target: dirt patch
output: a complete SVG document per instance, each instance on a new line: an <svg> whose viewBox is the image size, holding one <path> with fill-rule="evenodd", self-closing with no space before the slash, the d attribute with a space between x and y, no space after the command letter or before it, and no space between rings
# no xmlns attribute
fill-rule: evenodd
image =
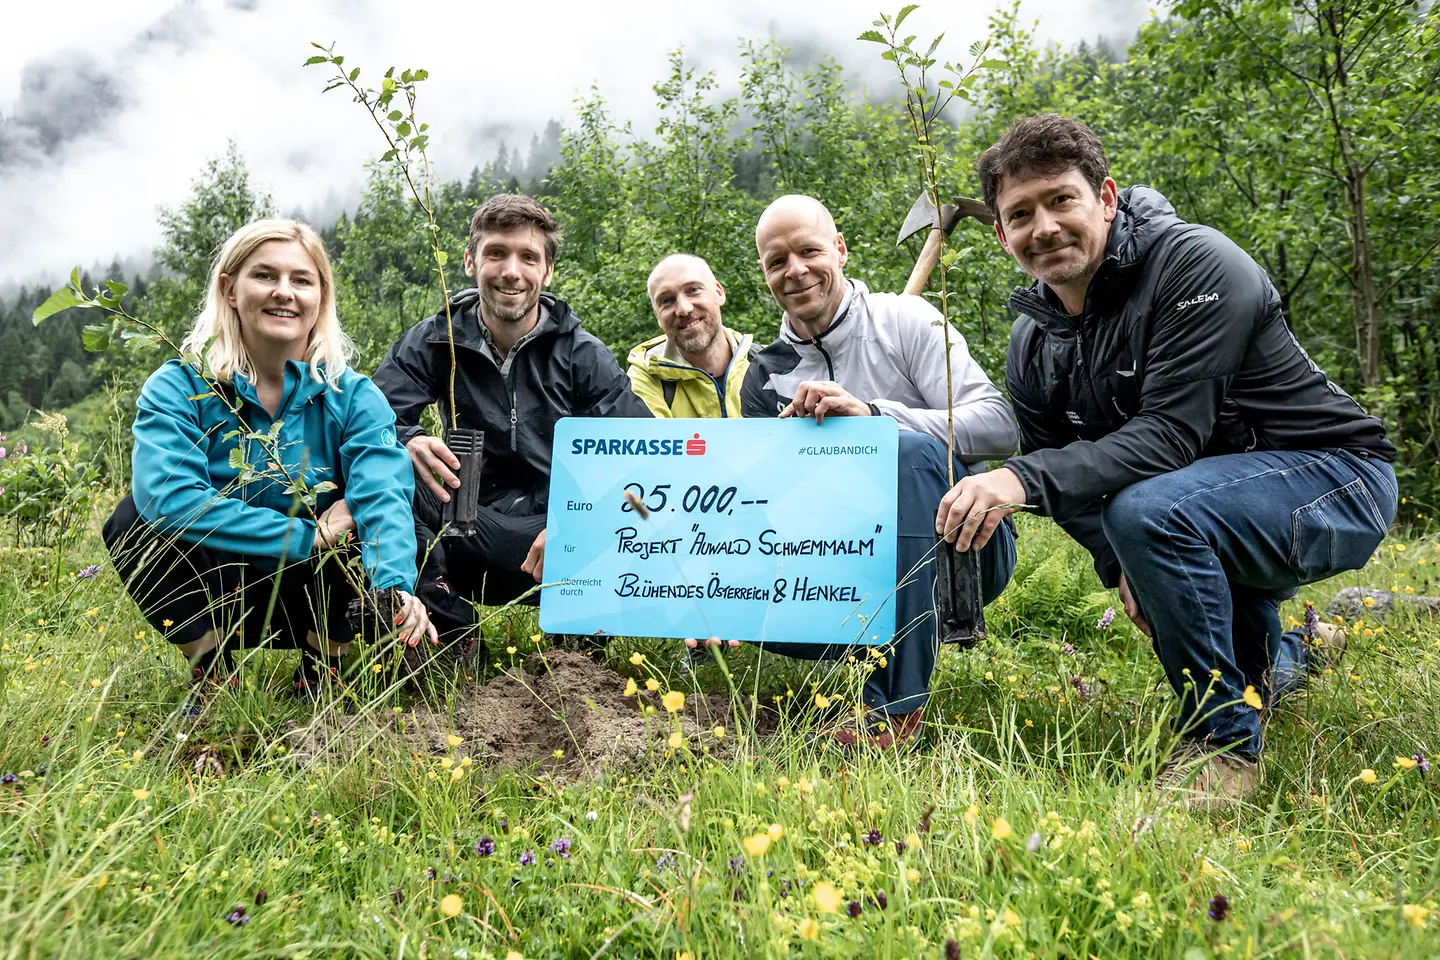
<svg viewBox="0 0 1440 960"><path fill-rule="evenodd" d="M401 714L379 714L367 723L372 737L376 721L389 727L380 736L408 752L460 758L470 756L478 765L516 768L568 780L590 780L605 770L613 770L665 756L677 720L664 710L659 693L641 690L635 695L624 697L625 678L577 651L553 650L527 658L523 669L512 669L485 684L461 688L453 713L421 704ZM688 695L678 718L679 729L689 750L724 756L733 754L736 728L729 696L720 694ZM291 732L292 754L302 763L332 749L355 750L336 742L338 738L369 740L354 719L339 717ZM718 725L726 726L726 738L717 740L712 731ZM447 738L453 734L465 740L459 747L451 748ZM640 708L653 705L655 712L643 715Z"/></svg>

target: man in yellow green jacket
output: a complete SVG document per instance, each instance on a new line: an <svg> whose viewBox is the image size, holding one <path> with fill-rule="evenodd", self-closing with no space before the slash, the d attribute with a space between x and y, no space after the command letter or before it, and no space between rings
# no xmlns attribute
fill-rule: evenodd
<svg viewBox="0 0 1440 960"><path fill-rule="evenodd" d="M655 266L647 282L647 292L662 335L638 344L628 355L628 373L633 391L657 417L693 418L741 417L741 389L754 344L751 336L723 327L721 313L726 294L705 260L697 256L682 253L668 255Z"/></svg>

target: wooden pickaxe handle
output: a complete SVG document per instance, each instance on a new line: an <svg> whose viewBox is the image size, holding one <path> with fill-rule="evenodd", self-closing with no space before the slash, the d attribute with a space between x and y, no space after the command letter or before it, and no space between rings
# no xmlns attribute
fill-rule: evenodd
<svg viewBox="0 0 1440 960"><path fill-rule="evenodd" d="M941 227L937 226L930 231L917 261L903 290L904 294L917 295L924 290L938 262L943 245L944 233Z"/></svg>

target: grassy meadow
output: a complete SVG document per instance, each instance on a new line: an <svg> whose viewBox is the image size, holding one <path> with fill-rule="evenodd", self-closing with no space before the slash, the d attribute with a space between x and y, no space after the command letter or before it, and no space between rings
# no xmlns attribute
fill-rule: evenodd
<svg viewBox="0 0 1440 960"><path fill-rule="evenodd" d="M0 956L17 957L711 958L716 957L1440 957L1440 769L1425 770L1440 747L1440 625L1399 614L1354 625L1344 663L1268 713L1264 784L1254 803L1224 815L1189 814L1149 788L1168 748L1171 696L1145 639L1123 618L1096 626L1112 598L1100 590L1082 551L1047 521L1025 521L1016 580L988 612L993 636L974 650L941 652L925 744L909 753L842 756L805 745L804 733L855 700L868 659L816 665L743 651L687 672L675 642L615 639L598 665L578 653L548 649L528 608L497 611L487 622L488 654L482 676L433 680L425 692L400 682L388 654L357 650L350 659L351 697L318 708L287 693L295 653L249 653L237 689L218 693L198 721L177 714L187 675L125 597L93 531L66 553L6 548L0 561ZM1388 540L1366 570L1307 588L1282 614L1298 618L1348 584L1431 594L1440 536Z"/></svg>

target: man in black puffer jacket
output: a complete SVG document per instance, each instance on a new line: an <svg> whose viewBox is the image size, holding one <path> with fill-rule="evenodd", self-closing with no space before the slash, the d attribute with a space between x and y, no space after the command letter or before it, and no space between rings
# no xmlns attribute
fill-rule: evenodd
<svg viewBox="0 0 1440 960"><path fill-rule="evenodd" d="M1003 246L1037 282L1014 293L1010 305L1021 314L1012 331L1006 381L1017 417L1022 453L1001 469L962 480L942 501L936 524L963 548L983 544L999 519L1023 503L1054 519L1091 552L1103 583L1118 590L1129 617L1149 636L1178 697L1182 747L1159 780L1161 786L1191 785L1191 805L1208 805L1246 796L1258 782L1259 707L1303 680L1318 636L1281 632L1277 605L1303 585L1365 564L1396 514L1395 450L1380 423L1326 377L1294 339L1276 291L1260 266L1217 230L1182 221L1160 193L1141 186L1117 192L1098 139L1084 124L1054 115L1023 118L980 158L978 172ZM1326 629L1332 656L1344 639Z"/></svg>
<svg viewBox="0 0 1440 960"><path fill-rule="evenodd" d="M562 416L651 417L649 409L633 394L609 347L584 330L567 304L543 290L553 275L560 230L553 216L531 197L499 194L474 213L464 263L477 288L459 293L450 303L456 362L454 397L460 427L484 430L479 509L474 536L437 540L444 502L459 485L458 460L441 438L429 436L418 423L426 406L437 402L442 424L451 424L451 356L445 312L421 321L394 344L372 378L396 414L398 440L408 449L417 477L415 510L422 565L417 591L446 639L463 638L474 625L474 612L464 597L495 605L514 599L541 580L554 427Z"/></svg>

